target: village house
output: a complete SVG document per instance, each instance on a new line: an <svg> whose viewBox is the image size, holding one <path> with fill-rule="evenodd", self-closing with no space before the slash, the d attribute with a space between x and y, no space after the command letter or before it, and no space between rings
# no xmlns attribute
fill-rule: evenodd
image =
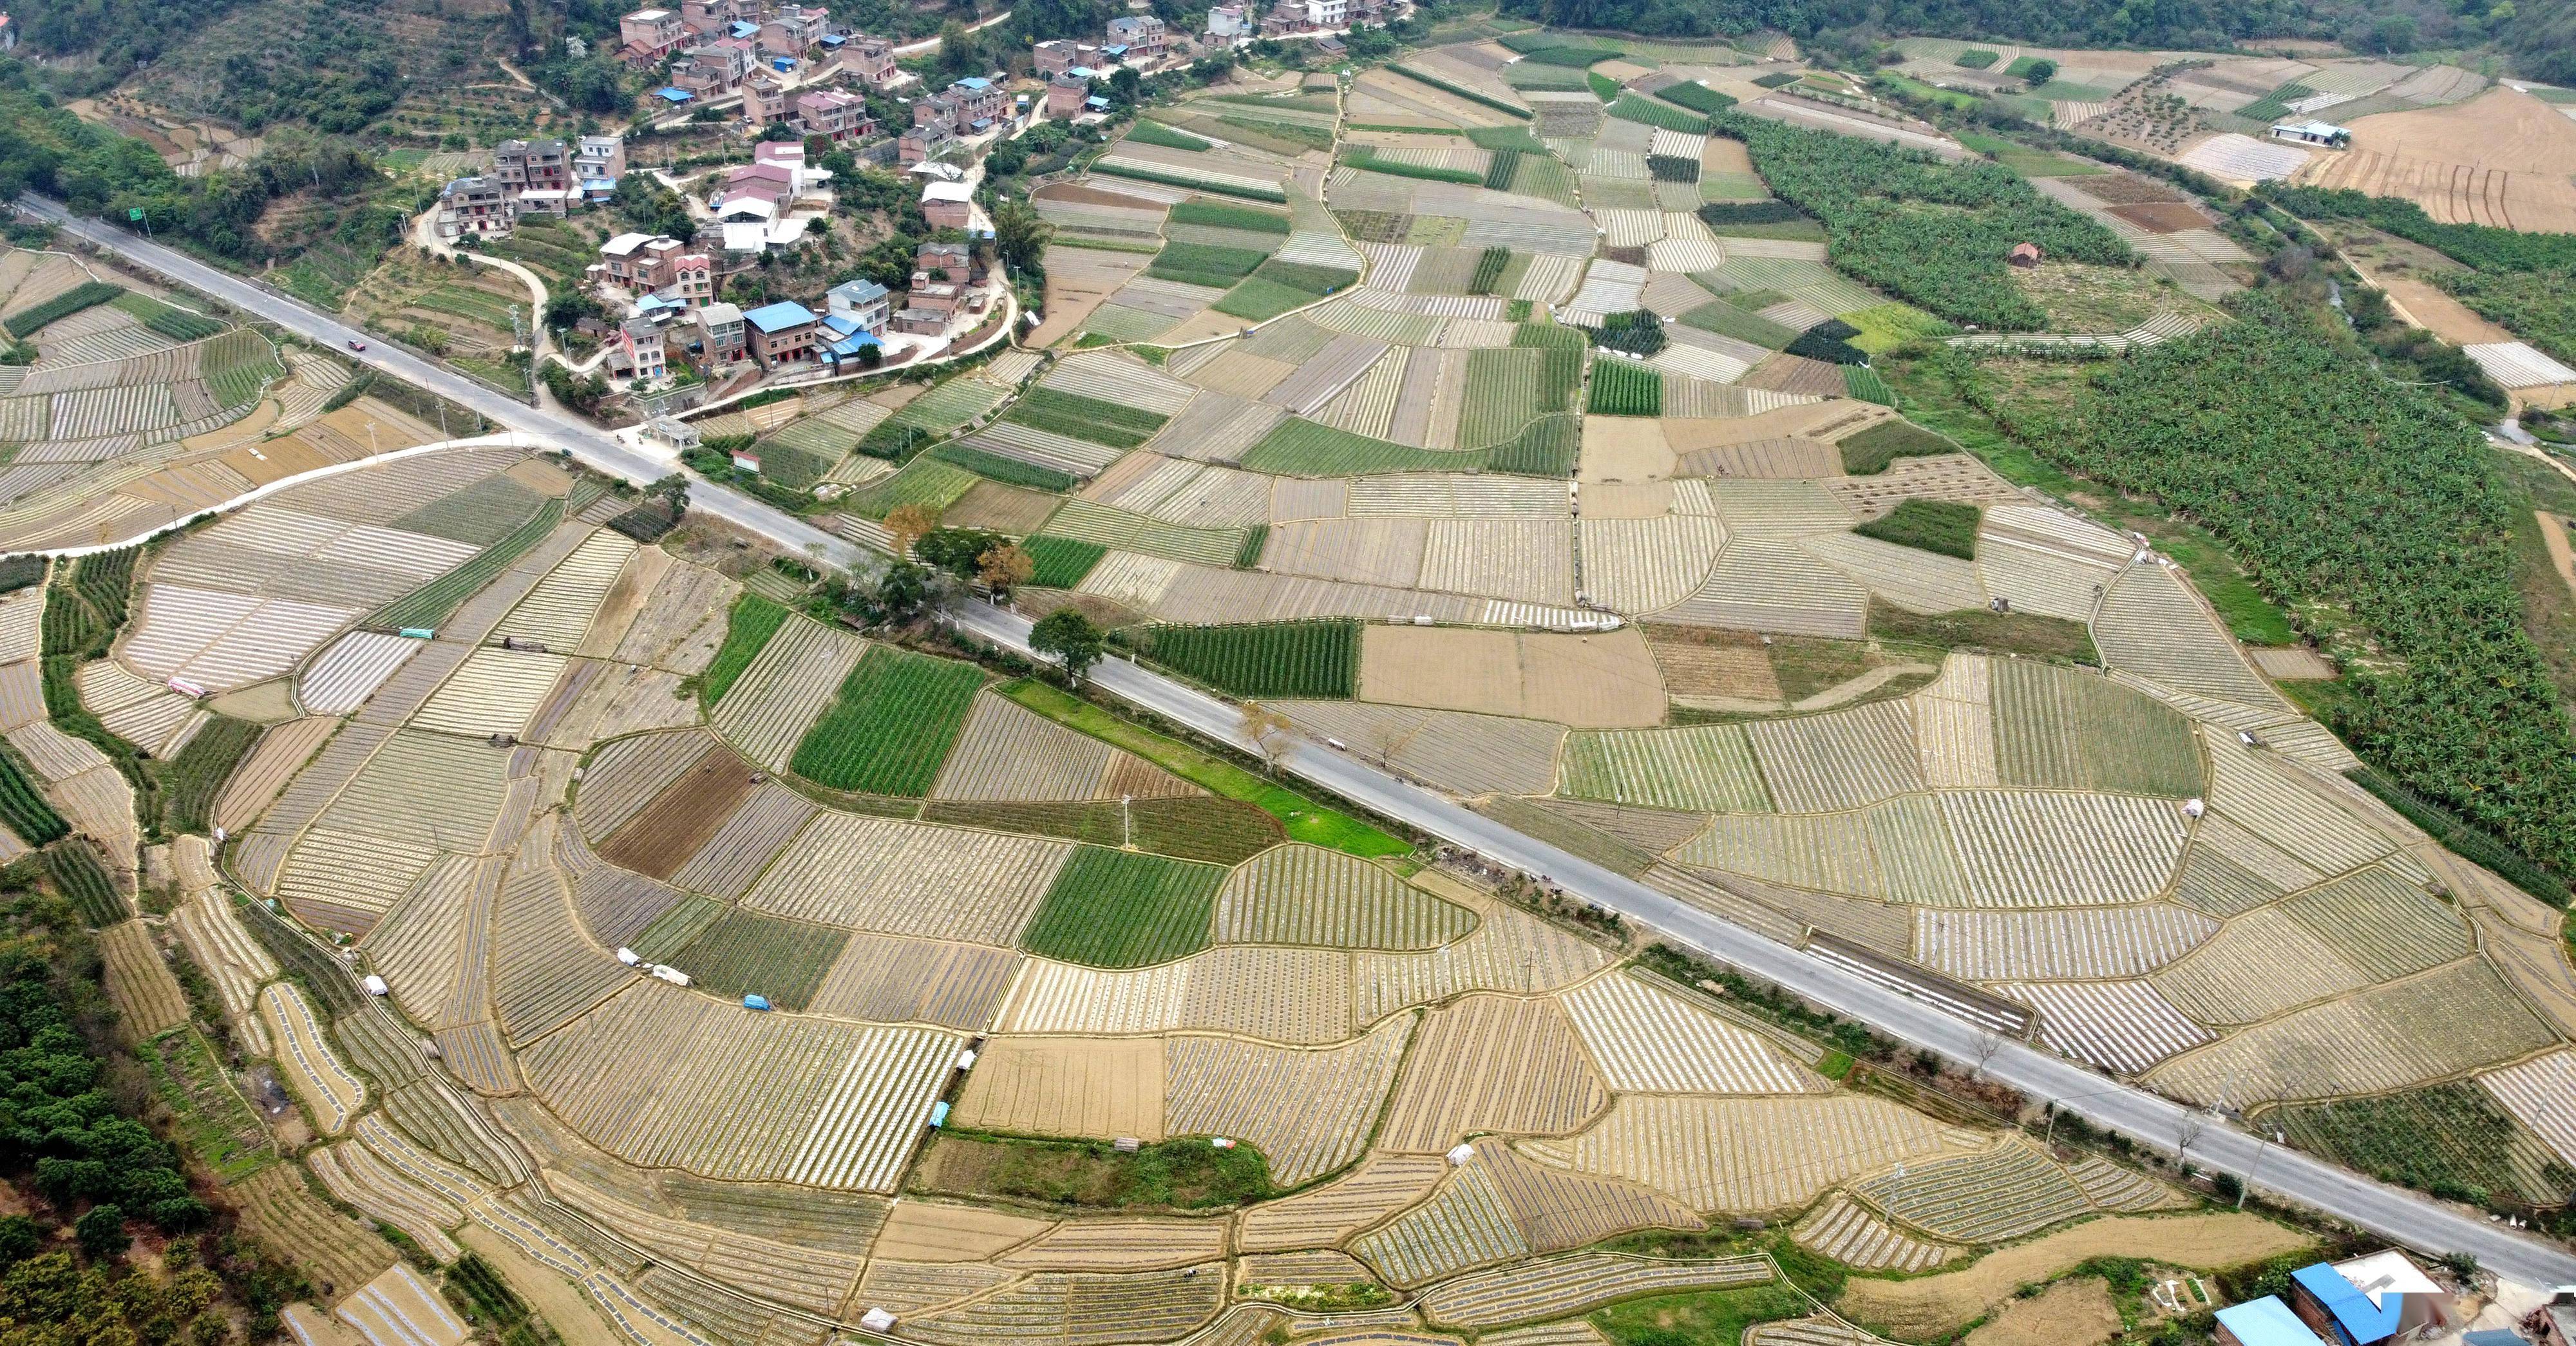
<svg viewBox="0 0 2576 1346"><path fill-rule="evenodd" d="M1206 27L1206 36L1222 41L1232 42L1251 36L1252 24L1247 15L1247 3L1238 2L1213 6L1209 11Z"/></svg>
<svg viewBox="0 0 2576 1346"><path fill-rule="evenodd" d="M623 134L586 135L579 138L573 161L573 176L585 199L596 201L605 199L626 172L627 161Z"/></svg>
<svg viewBox="0 0 2576 1346"><path fill-rule="evenodd" d="M921 199L921 207L926 222L937 228L967 229L971 222L971 190L965 182L933 180L924 184Z"/></svg>
<svg viewBox="0 0 2576 1346"><path fill-rule="evenodd" d="M989 272L969 244L932 242L918 245L914 264L915 284L925 281L945 281L965 285L981 283Z"/></svg>
<svg viewBox="0 0 2576 1346"><path fill-rule="evenodd" d="M556 138L536 141L507 140L495 149L495 173L518 214L567 215L575 200L570 151L563 140Z"/></svg>
<svg viewBox="0 0 2576 1346"><path fill-rule="evenodd" d="M973 133L989 128L986 123L998 122L1006 117L1011 106L1008 92L994 79L970 76L953 82L945 95L953 104L960 132Z"/></svg>
<svg viewBox="0 0 2576 1346"><path fill-rule="evenodd" d="M817 358L837 372L845 368L867 368L880 362L885 344L876 332L862 328L855 319L836 313L827 313L823 318L815 352Z"/></svg>
<svg viewBox="0 0 2576 1346"><path fill-rule="evenodd" d="M766 71L752 74L743 85L743 121L755 130L786 121L787 97L785 86Z"/></svg>
<svg viewBox="0 0 2576 1346"><path fill-rule="evenodd" d="M619 326L608 349L607 365L611 375L643 382L657 382L668 378L666 337L663 328L653 320L641 317L628 319Z"/></svg>
<svg viewBox="0 0 2576 1346"><path fill-rule="evenodd" d="M727 33L734 23L757 20L759 12L758 0L684 0L680 10L683 23L692 31L707 37Z"/></svg>
<svg viewBox="0 0 2576 1346"><path fill-rule="evenodd" d="M955 143L957 136L954 126L941 122L918 123L904 130L898 141L898 161L901 166L908 168L936 156Z"/></svg>
<svg viewBox="0 0 2576 1346"><path fill-rule="evenodd" d="M671 76L672 86L701 98L713 97L731 93L748 77L755 63L751 43L727 37L686 48L680 61L674 65Z"/></svg>
<svg viewBox="0 0 2576 1346"><path fill-rule="evenodd" d="M800 90L791 101L790 124L806 136L820 136L837 143L866 137L876 130L875 124L868 114L865 99L836 89Z"/></svg>
<svg viewBox="0 0 2576 1346"><path fill-rule="evenodd" d="M1150 14L1121 16L1110 20L1107 25L1105 46L1126 46L1128 62L1148 65L1162 58L1169 44L1168 27L1162 19Z"/></svg>
<svg viewBox="0 0 2576 1346"><path fill-rule="evenodd" d="M753 309L743 314L749 353L764 369L770 370L811 360L821 327L820 319L803 305L789 301L781 301Z"/></svg>
<svg viewBox="0 0 2576 1346"><path fill-rule="evenodd" d="M655 65L680 47L692 34L680 14L668 9L650 8L627 14L620 19L621 57L632 65L643 66Z"/></svg>
<svg viewBox="0 0 2576 1346"><path fill-rule="evenodd" d="M945 311L912 307L907 307L894 313L889 322L890 329L901 334L937 337L945 334L949 315Z"/></svg>
<svg viewBox="0 0 2576 1346"><path fill-rule="evenodd" d="M441 190L439 211L434 224L440 238L451 240L461 237L508 237L516 220L506 190L497 178L487 175L475 175L452 180Z"/></svg>
<svg viewBox="0 0 2576 1346"><path fill-rule="evenodd" d="M871 88L883 88L895 83L901 73L898 68L892 42L886 38L860 34L849 37L838 49L839 67Z"/></svg>
<svg viewBox="0 0 2576 1346"><path fill-rule="evenodd" d="M696 310L694 316L702 368L740 362L747 357L745 317L742 310L732 303L716 301Z"/></svg>
<svg viewBox="0 0 2576 1346"><path fill-rule="evenodd" d="M832 287L827 293L827 305L830 315L847 318L861 331L878 332L883 330L891 314L891 295L885 286L863 279L853 279Z"/></svg>
<svg viewBox="0 0 2576 1346"><path fill-rule="evenodd" d="M1086 68L1079 73L1068 71L1053 76L1049 81L1044 108L1046 117L1061 119L1074 117L1082 111L1086 99L1090 96L1091 82Z"/></svg>
<svg viewBox="0 0 2576 1346"><path fill-rule="evenodd" d="M773 16L760 21L754 44L760 54L767 57L801 57L818 43L828 30L828 10L789 5L781 7Z"/></svg>
<svg viewBox="0 0 2576 1346"><path fill-rule="evenodd" d="M1101 47L1094 44L1078 43L1064 38L1036 44L1032 52L1035 71L1041 77L1051 77L1079 67L1096 68L1104 63Z"/></svg>

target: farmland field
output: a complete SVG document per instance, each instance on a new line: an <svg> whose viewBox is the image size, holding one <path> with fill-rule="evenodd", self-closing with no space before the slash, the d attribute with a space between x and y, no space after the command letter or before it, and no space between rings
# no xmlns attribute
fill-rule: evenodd
<svg viewBox="0 0 2576 1346"><path fill-rule="evenodd" d="M699 687L701 699L710 706L721 700L788 618L787 610L773 601L751 593L744 593L734 601L722 643L700 677Z"/></svg>
<svg viewBox="0 0 2576 1346"><path fill-rule="evenodd" d="M1128 968L1167 962L1206 947L1218 887L1226 881L1226 871L1214 866L1089 846L1078 846L1067 860L1021 939L1023 948L1039 955L1101 967Z"/></svg>
<svg viewBox="0 0 2576 1346"><path fill-rule="evenodd" d="M1203 627L1153 627L1135 637L1140 653L1160 664L1234 695L1257 697L1350 697L1356 685L1359 644L1358 623L1328 621Z"/></svg>
<svg viewBox="0 0 2576 1346"><path fill-rule="evenodd" d="M899 796L925 796L961 728L983 675L973 666L878 646L869 649L838 689L831 704L797 744L788 769L829 788Z"/></svg>

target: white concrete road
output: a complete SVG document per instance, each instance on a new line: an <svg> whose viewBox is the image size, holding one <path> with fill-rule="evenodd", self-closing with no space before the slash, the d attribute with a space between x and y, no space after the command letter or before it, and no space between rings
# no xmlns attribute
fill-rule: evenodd
<svg viewBox="0 0 2576 1346"><path fill-rule="evenodd" d="M1286 753L1282 767L1322 789L1485 857L1542 877L1684 946L1869 1025L1895 1040L1973 1064L1991 1045L1973 1025L1920 1001L1895 994L1599 866L1572 856L1320 745L1302 744ZM2482 1265L2530 1286L2576 1283L2576 1255L2446 1205L2259 1140L2254 1135L2046 1052L2006 1042L1984 1064L1988 1076L2158 1151L2172 1153L2188 1133L2188 1158L2204 1169L2251 1177L2255 1189L2333 1216L2421 1252L2474 1254ZM20 206L70 233L167 277L316 341L343 348L364 334L287 296L95 221L73 219L57 204L28 195ZM357 359L477 411L508 428L546 436L594 468L643 484L666 473L667 465L584 423L509 400L464 377L399 351L373 345ZM1217 739L1243 746L1235 706L1124 661L1110 660L1093 670L1091 681L1132 704ZM868 553L753 499L703 482L692 482L692 506L800 554L819 541L826 561L844 569L878 565ZM1025 654L1028 621L984 604L970 604L953 615L961 629Z"/></svg>

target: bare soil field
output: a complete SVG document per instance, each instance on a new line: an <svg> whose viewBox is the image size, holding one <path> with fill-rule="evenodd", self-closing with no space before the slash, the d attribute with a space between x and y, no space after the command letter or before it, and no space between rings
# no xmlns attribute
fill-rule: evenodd
<svg viewBox="0 0 2576 1346"><path fill-rule="evenodd" d="M1371 626L1364 629L1359 696L1367 701L1548 720L1581 728L1647 727L1662 723L1666 704L1661 676L1642 636L1632 629L1593 635L1530 633L1466 629Z"/></svg>
<svg viewBox="0 0 2576 1346"><path fill-rule="evenodd" d="M2106 1282L2096 1277L2058 1283L2033 1296L2016 1300L1965 1338L1966 1346L2100 1346L2122 1327L2120 1315L2112 1302Z"/></svg>
<svg viewBox="0 0 2576 1346"><path fill-rule="evenodd" d="M2229 1268L2307 1247L2305 1235L2258 1217L2233 1213L2206 1213L2172 1217L2106 1217L1993 1253L1964 1270L1902 1281L1852 1279L1835 1308L1857 1321L1914 1338L1943 1336L1978 1318L2024 1284L2046 1280L2093 1256L2135 1257L2202 1270Z"/></svg>
<svg viewBox="0 0 2576 1346"><path fill-rule="evenodd" d="M2438 221L2548 232L2576 229L2576 122L2537 98L2500 85L2469 101L2441 108L2365 116L2351 123L2354 140L2351 150L2314 155L2293 179L2301 184L2353 189L2414 200Z"/></svg>
<svg viewBox="0 0 2576 1346"><path fill-rule="evenodd" d="M2114 207L2110 213L2151 233L2166 234L2210 227L2208 219L2186 204L2175 202L2147 202Z"/></svg>
<svg viewBox="0 0 2576 1346"><path fill-rule="evenodd" d="M750 768L730 752L711 752L659 795L598 849L601 856L614 864L665 880L680 868L731 815L754 785Z"/></svg>

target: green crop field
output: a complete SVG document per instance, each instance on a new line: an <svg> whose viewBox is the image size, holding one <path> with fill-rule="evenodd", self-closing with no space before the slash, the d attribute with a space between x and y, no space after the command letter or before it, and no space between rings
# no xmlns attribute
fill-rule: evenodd
<svg viewBox="0 0 2576 1346"><path fill-rule="evenodd" d="M0 747L0 823L27 846L43 846L68 835L68 825L43 797L32 776L13 749Z"/></svg>
<svg viewBox="0 0 2576 1346"><path fill-rule="evenodd" d="M1241 465L1248 470L1275 475L1318 477L1428 471L1469 472L1486 466L1488 458L1480 452L1424 450L1292 417L1283 420L1245 455Z"/></svg>
<svg viewBox="0 0 2576 1346"><path fill-rule="evenodd" d="M1977 505L1909 497L1903 500L1886 516L1860 524L1853 531L1861 535L1900 545L1964 559L1974 558L1977 529L1983 513Z"/></svg>
<svg viewBox="0 0 2576 1346"><path fill-rule="evenodd" d="M197 313L175 307L148 295L128 292L111 301L112 306L138 319L148 329L159 335L182 343L202 340L226 330L224 323Z"/></svg>
<svg viewBox="0 0 2576 1346"><path fill-rule="evenodd" d="M180 1027L137 1045L134 1054L159 1100L171 1110L175 1129L185 1140L189 1156L205 1164L220 1182L235 1182L270 1164L276 1157L265 1128L246 1100L235 1089L207 1043L193 1027Z"/></svg>
<svg viewBox="0 0 2576 1346"><path fill-rule="evenodd" d="M695 985L722 995L761 994L778 1010L797 1011L807 1007L848 939L848 932L837 928L767 916L730 906L683 947L662 958L690 975Z"/></svg>
<svg viewBox="0 0 2576 1346"><path fill-rule="evenodd" d="M226 410L238 407L254 399L269 380L283 376L284 370L272 345L259 333L238 329L210 340L201 353L201 368L209 390Z"/></svg>
<svg viewBox="0 0 2576 1346"><path fill-rule="evenodd" d="M50 323L111 301L126 293L123 286L104 282L89 281L10 316L3 325L10 336L23 339L36 333Z"/></svg>
<svg viewBox="0 0 2576 1346"><path fill-rule="evenodd" d="M2391 1182L2476 1205L2498 1196L2545 1203L2561 1202L2576 1184L2576 1176L2477 1085L2451 1082L2392 1095L2283 1107L2260 1119L2279 1124L2293 1143Z"/></svg>
<svg viewBox="0 0 2576 1346"><path fill-rule="evenodd" d="M1735 105L1736 101L1733 97L1691 81L1680 81L1654 91L1654 97L1701 114L1703 118Z"/></svg>
<svg viewBox="0 0 2576 1346"><path fill-rule="evenodd" d="M1125 139L1143 144L1194 151L1205 151L1215 147L1211 141L1152 120L1139 118Z"/></svg>
<svg viewBox="0 0 2576 1346"><path fill-rule="evenodd" d="M846 498L851 512L879 520L902 506L919 505L935 515L949 507L974 486L979 477L967 469L927 457L914 459L897 473L865 487Z"/></svg>
<svg viewBox="0 0 2576 1346"><path fill-rule="evenodd" d="M1469 351L1457 438L1459 443L1478 447L1510 441L1539 416L1567 410L1572 391L1580 380L1582 365L1581 347L1514 347Z"/></svg>
<svg viewBox="0 0 2576 1346"><path fill-rule="evenodd" d="M1280 822L1260 807L1230 799L1211 797L1176 797L1134 801L1128 808L1129 841L1140 849L1162 855L1231 866L1241 863L1280 843L1285 838Z"/></svg>
<svg viewBox="0 0 2576 1346"><path fill-rule="evenodd" d="M2190 722L2180 714L2109 679L2026 660L2010 660L1995 665L1993 699L1994 734L2000 776L2005 785L2154 795L2180 799L2200 795L2204 789L2200 751Z"/></svg>
<svg viewBox="0 0 2576 1346"><path fill-rule="evenodd" d="M102 928L119 923L132 915L88 841L68 836L40 852L44 874L58 893L93 927Z"/></svg>
<svg viewBox="0 0 2576 1346"><path fill-rule="evenodd" d="M1273 318L1313 303L1322 296L1257 274L1238 283L1210 307L1216 311L1258 322Z"/></svg>
<svg viewBox="0 0 2576 1346"><path fill-rule="evenodd" d="M1591 414L1652 417L1661 415L1663 386L1661 372L1647 365L1606 358L1594 362L1588 409Z"/></svg>
<svg viewBox="0 0 2576 1346"><path fill-rule="evenodd" d="M1720 300L1684 312L1678 319L1684 325L1749 342L1774 350L1782 349L1797 338L1798 332L1742 307Z"/></svg>
<svg viewBox="0 0 2576 1346"><path fill-rule="evenodd" d="M1608 116L1684 133L1701 134L1709 130L1709 116L1630 92L1622 92L1604 109Z"/></svg>
<svg viewBox="0 0 2576 1346"><path fill-rule="evenodd" d="M1061 470L980 448L961 441L952 441L931 450L930 461L957 467L985 479L1052 493L1069 492L1079 485L1080 479Z"/></svg>
<svg viewBox="0 0 2576 1346"><path fill-rule="evenodd" d="M1580 454L1581 416L1570 412L1541 417L1527 425L1515 439L1493 446L1489 465L1492 470L1514 474L1558 478L1572 476Z"/></svg>
<svg viewBox="0 0 2576 1346"><path fill-rule="evenodd" d="M1268 254L1259 250L1200 243L1173 242L1165 244L1146 273L1154 278L1184 283L1223 288L1250 274L1267 259Z"/></svg>
<svg viewBox="0 0 2576 1346"><path fill-rule="evenodd" d="M1913 456L1938 456L1962 452L1959 446L1945 438L1900 419L1891 419L1840 441L1838 447L1846 473L1854 476L1875 475L1884 472L1896 458Z"/></svg>
<svg viewBox="0 0 2576 1346"><path fill-rule="evenodd" d="M396 628L435 628L469 597L486 586L547 535L562 516L564 502L549 499L523 525L445 575L431 581L369 616L368 625Z"/></svg>
<svg viewBox="0 0 2576 1346"><path fill-rule="evenodd" d="M737 597L729 613L725 638L699 679L699 690L703 703L712 707L722 698L781 627L789 614L785 607L757 594L746 592Z"/></svg>
<svg viewBox="0 0 2576 1346"><path fill-rule="evenodd" d="M807 779L836 790L908 797L925 796L961 728L974 696L984 680L981 671L973 665L872 645L836 693L835 699L795 748L789 768Z"/></svg>
<svg viewBox="0 0 2576 1346"><path fill-rule="evenodd" d="M1115 848L1126 844L1126 822L1120 801L1020 801L942 800L929 802L922 810L920 821L1061 838Z"/></svg>
<svg viewBox="0 0 2576 1346"><path fill-rule="evenodd" d="M1234 696L1348 698L1355 693L1361 626L1356 620L1321 620L1213 626L1154 626L1131 637L1143 655L1162 665Z"/></svg>
<svg viewBox="0 0 2576 1346"><path fill-rule="evenodd" d="M212 803L227 779L261 734L262 726L250 721L220 715L207 722L176 756L160 767L165 830L175 833L209 833Z"/></svg>
<svg viewBox="0 0 2576 1346"><path fill-rule="evenodd" d="M1026 539L1021 547L1035 562L1036 568L1030 583L1040 587L1069 589L1077 585L1106 554L1108 549L1098 544L1073 539L1040 535Z"/></svg>
<svg viewBox="0 0 2576 1346"><path fill-rule="evenodd" d="M1185 956L1207 946L1215 896L1228 874L1226 868L1083 845L1068 858L1022 938L1022 947L1038 955L1095 966L1119 968L1148 966Z"/></svg>
<svg viewBox="0 0 2576 1346"><path fill-rule="evenodd" d="M1142 444L1165 424L1168 417L1149 411L1042 387L1031 390L1004 418L1013 422L1118 448L1132 448Z"/></svg>
<svg viewBox="0 0 2576 1346"><path fill-rule="evenodd" d="M1193 199L1176 204L1170 211L1168 221L1173 224L1194 225L1272 233L1284 236L1292 230L1290 220L1279 213L1230 203Z"/></svg>

